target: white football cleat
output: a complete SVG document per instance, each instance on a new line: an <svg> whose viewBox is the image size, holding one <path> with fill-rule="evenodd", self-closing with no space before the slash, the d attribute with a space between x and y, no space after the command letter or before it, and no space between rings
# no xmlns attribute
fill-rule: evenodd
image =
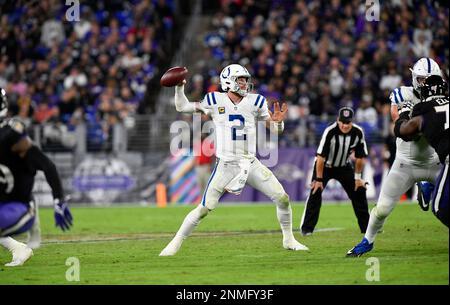
<svg viewBox="0 0 450 305"><path fill-rule="evenodd" d="M172 256L176 254L180 248L183 241L175 237L161 252L159 255L160 256Z"/></svg>
<svg viewBox="0 0 450 305"><path fill-rule="evenodd" d="M309 248L302 244L297 241L298 240L293 239L286 242L284 240L283 245L283 247L288 250L301 251L309 251Z"/></svg>
<svg viewBox="0 0 450 305"><path fill-rule="evenodd" d="M12 252L13 258L11 262L6 264L5 265L5 266L10 267L20 266L24 264L33 254L33 250L24 244L21 245L17 246L16 248L11 251Z"/></svg>

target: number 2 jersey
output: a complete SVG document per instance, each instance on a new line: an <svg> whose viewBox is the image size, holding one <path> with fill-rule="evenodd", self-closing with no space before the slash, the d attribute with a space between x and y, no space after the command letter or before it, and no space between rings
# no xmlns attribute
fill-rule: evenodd
<svg viewBox="0 0 450 305"><path fill-rule="evenodd" d="M262 95L250 93L246 96L237 104L233 103L226 93L218 92L211 92L206 94L200 105L212 118L215 125L216 141L216 156L225 161L230 161L237 160L244 158L254 157L256 153L256 134L258 121L264 121L270 117L266 100ZM265 131L265 122L263 126Z"/></svg>
<svg viewBox="0 0 450 305"><path fill-rule="evenodd" d="M24 124L20 121L15 119L10 119L8 120L0 121L0 203L11 202L18 202L27 203L31 201L31 197L34 181L34 177L36 173L36 169L30 165L27 159L20 158L19 156L11 151L12 146L21 140L22 138L27 136Z"/></svg>
<svg viewBox="0 0 450 305"><path fill-rule="evenodd" d="M430 101L418 103L414 107L412 111L412 117L418 116L422 116L422 125L420 129L423 135L438 154L441 163L443 163L449 154L449 101L448 96L444 98L437 98Z"/></svg>

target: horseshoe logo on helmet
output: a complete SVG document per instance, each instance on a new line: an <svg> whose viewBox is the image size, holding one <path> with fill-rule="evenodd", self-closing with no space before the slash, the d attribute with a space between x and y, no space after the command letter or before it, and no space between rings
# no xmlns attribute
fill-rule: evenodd
<svg viewBox="0 0 450 305"><path fill-rule="evenodd" d="M225 79L229 77L231 73L231 70L229 66L227 70L227 74L226 76L224 71L224 73L222 73L221 77Z"/></svg>

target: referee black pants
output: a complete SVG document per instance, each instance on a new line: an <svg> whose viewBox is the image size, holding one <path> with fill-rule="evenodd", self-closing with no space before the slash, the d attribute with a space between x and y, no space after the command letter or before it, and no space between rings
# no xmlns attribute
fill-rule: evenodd
<svg viewBox="0 0 450 305"><path fill-rule="evenodd" d="M329 180L334 179L340 183L351 200L361 233L365 233L367 228L370 216L368 209L368 204L366 194L366 189L362 187L355 191L354 168L349 164L348 166L332 168L325 167L323 174L323 184L324 190ZM306 202L306 204L301 223L301 230L303 234L312 233L318 221L322 202L322 192L319 188L314 195L311 190ZM314 166L313 176L312 180L315 180L315 175L316 171Z"/></svg>

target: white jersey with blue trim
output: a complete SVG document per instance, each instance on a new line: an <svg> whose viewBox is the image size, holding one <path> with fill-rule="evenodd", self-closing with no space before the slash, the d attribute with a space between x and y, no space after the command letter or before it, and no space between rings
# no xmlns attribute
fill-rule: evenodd
<svg viewBox="0 0 450 305"><path fill-rule="evenodd" d="M436 153L423 136L420 136L419 140L406 142L400 138L396 138L396 158L404 161L410 164L422 166L429 164L433 164L440 161ZM409 102L414 105L420 102L420 97L416 95L412 86L402 86L394 89L391 93L389 97L391 101L391 106L401 107L404 102Z"/></svg>
<svg viewBox="0 0 450 305"><path fill-rule="evenodd" d="M256 138L257 122L261 120L264 121L270 117L266 100L262 95L250 93L235 105L226 93L216 92L209 92L201 102L201 108L206 109L211 116L215 125L216 145L216 156L225 161L232 161L247 158L254 157L256 153Z"/></svg>

